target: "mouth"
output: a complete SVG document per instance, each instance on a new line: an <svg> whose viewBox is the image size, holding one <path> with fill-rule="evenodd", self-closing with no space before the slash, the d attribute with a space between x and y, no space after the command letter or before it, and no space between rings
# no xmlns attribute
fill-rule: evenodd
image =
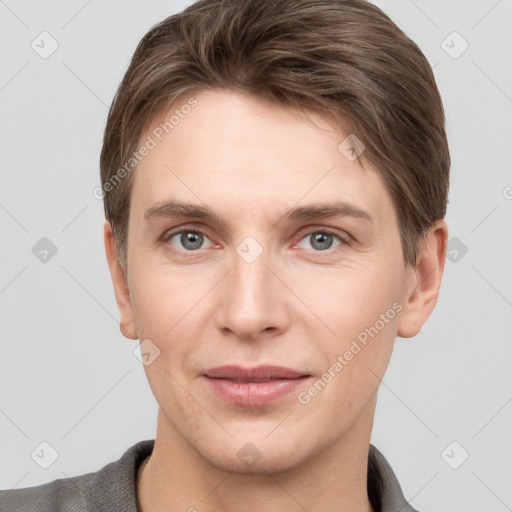
<svg viewBox="0 0 512 512"><path fill-rule="evenodd" d="M312 375L284 367L267 365L250 368L233 365L212 368L201 374L208 386L209 390L220 398L233 404L247 406L261 406L269 404L294 391L307 379Z"/></svg>

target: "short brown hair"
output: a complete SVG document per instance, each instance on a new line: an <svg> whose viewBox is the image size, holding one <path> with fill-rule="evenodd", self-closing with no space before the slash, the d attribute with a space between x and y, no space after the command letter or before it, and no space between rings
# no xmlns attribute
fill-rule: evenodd
<svg viewBox="0 0 512 512"><path fill-rule="evenodd" d="M445 130L444 109L431 67L418 46L400 30L390 18L377 7L364 0L200 0L179 13L171 16L154 26L141 40L115 96L106 125L100 162L105 214L112 227L120 262L126 270L130 196L134 175L126 165L157 111L172 104L185 94L208 89L225 89L253 94L282 105L307 109L334 117L343 126L350 126L352 133L364 143L366 149L359 159L368 161L384 179L396 208L405 263L415 264L419 237L425 234L437 219L445 218L449 180L450 156Z"/></svg>

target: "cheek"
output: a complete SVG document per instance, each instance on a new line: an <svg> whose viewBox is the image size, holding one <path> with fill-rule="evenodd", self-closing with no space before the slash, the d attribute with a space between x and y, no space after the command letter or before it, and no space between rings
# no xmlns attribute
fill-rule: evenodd
<svg viewBox="0 0 512 512"><path fill-rule="evenodd" d="M332 410L333 420L337 423L348 410L361 409L376 392L389 362L396 336L399 314L402 307L399 301L401 283L404 277L400 266L380 260L370 261L363 263L362 259L357 263L334 272L307 276L310 285L307 303L330 329L330 334L321 345L317 345L316 352L322 362L320 372L324 372L320 377L323 382L328 381L318 403L327 407L334 402L341 406L341 411ZM310 334L315 339L315 331ZM321 330L325 331L325 327L319 326ZM317 387L323 389L321 382ZM305 285L302 289L305 294Z"/></svg>
<svg viewBox="0 0 512 512"><path fill-rule="evenodd" d="M141 340L149 338L160 350L159 363L167 368L177 368L189 353L193 351L201 338L200 334L205 328L205 324L211 316L207 311L211 306L208 295L215 283L214 277L205 272L196 272L189 266L186 270L161 264L153 265L146 264L143 270L134 278L132 292L132 305L138 332Z"/></svg>
<svg viewBox="0 0 512 512"><path fill-rule="evenodd" d="M199 277L196 273L167 268L162 265L146 265L133 281L132 304L140 340L150 339L150 346L158 355L151 364L145 365L144 369L150 386L159 404L166 404L172 408L174 416L192 420L193 414L184 406L188 397L181 386L186 384L186 363L196 348L205 319L210 317L204 313L208 302L204 300L209 288L206 276Z"/></svg>
<svg viewBox="0 0 512 512"><path fill-rule="evenodd" d="M185 316L194 300L202 288L192 273L185 275L180 270L172 269L163 265L153 265L146 263L138 267L137 275L133 278L132 297L132 303L138 326L142 329L149 329L152 333L161 336L178 322L180 318Z"/></svg>
<svg viewBox="0 0 512 512"><path fill-rule="evenodd" d="M321 421L331 425L337 430L343 425L348 428L350 422L356 421L376 394L390 360L396 335L398 314L401 308L398 302L390 302L392 294L381 293L356 302L350 294L345 296L350 306L338 301L338 308L331 304L329 322L336 334L330 341L321 347L323 365L317 378L301 397L305 400L310 400L315 409L324 411ZM335 315L341 309L341 314Z"/></svg>
<svg viewBox="0 0 512 512"><path fill-rule="evenodd" d="M356 264L346 265L338 269L317 269L301 276L294 282L294 290L310 308L312 312L316 313L328 329L337 349L341 348L366 329L374 325L393 305L400 297L400 291L404 277L399 268L379 262L361 261ZM395 329L394 323L396 310L392 309L386 319L386 331Z"/></svg>

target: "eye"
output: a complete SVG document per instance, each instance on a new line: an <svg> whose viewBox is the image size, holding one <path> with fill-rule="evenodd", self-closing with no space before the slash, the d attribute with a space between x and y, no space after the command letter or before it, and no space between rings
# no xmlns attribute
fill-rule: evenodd
<svg viewBox="0 0 512 512"><path fill-rule="evenodd" d="M215 246L208 237L206 233L196 228L190 228L168 234L164 237L164 241L178 250L186 252L192 252L207 248L205 243L210 242L209 247ZM325 252L346 243L342 236L331 230L327 229L319 229L309 232L306 236L302 238L298 244L300 248L317 252Z"/></svg>
<svg viewBox="0 0 512 512"><path fill-rule="evenodd" d="M304 241L308 241L310 245L314 251L325 251L332 248L340 245L343 241L341 237L332 231L323 229L311 232L299 242L298 247L310 250L310 247L305 247L300 244ZM339 242L334 244L336 238Z"/></svg>
<svg viewBox="0 0 512 512"><path fill-rule="evenodd" d="M205 247L202 247L205 240L209 240L205 233L197 229L187 229L167 235L166 239L170 244L175 246L181 244L179 248L184 250L188 252L196 251Z"/></svg>

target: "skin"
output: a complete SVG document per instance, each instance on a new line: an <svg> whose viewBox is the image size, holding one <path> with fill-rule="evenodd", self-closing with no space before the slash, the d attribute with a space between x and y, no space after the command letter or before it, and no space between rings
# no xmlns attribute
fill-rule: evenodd
<svg viewBox="0 0 512 512"><path fill-rule="evenodd" d="M404 264L396 213L390 196L377 172L345 157L337 148L347 135L319 114L310 112L308 120L297 111L244 94L218 90L194 94L199 104L142 160L137 169L131 199L126 273L119 263L109 222L104 227L106 253L121 317L120 330L129 339L151 340L161 354L144 369L160 409L154 451L138 473L137 498L140 511L149 512L164 510L233 511L372 511L366 491L367 458L379 385L387 367L396 337L416 336L436 305L443 271L448 233L445 221L438 220L420 244L416 267ZM213 393L200 376L207 368L231 363L247 367L268 364L285 366L312 375L299 389L262 408L232 405ZM402 308L307 405L299 402L298 391L307 391L348 348L357 335L371 326L397 301ZM350 216L292 221L284 219L290 208L343 200L369 213L372 221ZM168 199L210 207L223 222L177 217L144 221L145 210ZM175 233L195 227L207 233L199 250L189 250ZM250 264L236 252L238 245L250 234L263 250L257 259ZM252 466L237 456L238 451L250 441L262 457ZM310 236L328 227L337 232L327 250ZM141 141L175 109L158 116Z"/></svg>

